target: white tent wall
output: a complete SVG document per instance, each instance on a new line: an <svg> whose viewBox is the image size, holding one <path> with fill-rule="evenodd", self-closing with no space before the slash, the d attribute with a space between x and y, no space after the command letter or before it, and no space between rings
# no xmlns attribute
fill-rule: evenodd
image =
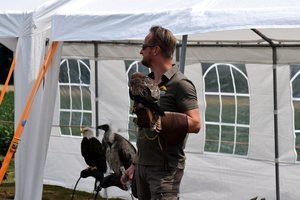
<svg viewBox="0 0 300 200"><path fill-rule="evenodd" d="M240 47L242 53L246 52L258 51L258 61L247 61L246 68L249 81L251 110L249 151L246 157L215 154L204 152L205 137L204 133L205 127L197 134L190 134L186 148L187 162L185 173L180 190L181 199L197 200L202 199L249 199L257 196L261 198L276 199L274 147L273 74L272 59L265 59L265 56L272 56L270 48L251 48L245 49ZM128 108L128 97L127 88L122 88L125 92L118 96L120 101L109 104L108 94L112 96L118 87L127 87L127 81L125 77L125 67L122 59L140 59L139 48L132 45L104 44L99 47L100 52L105 49L99 56L103 59L99 61L99 81L99 91L105 92L99 96L100 103L100 116L111 115L111 117L99 119L104 122L115 122L114 118L117 114L112 112L111 108L117 105L121 108L126 108L120 118L126 127ZM290 77L290 65L278 65L278 92L279 106L280 168L281 199L297 199L299 190L294 190L297 184L299 172L297 171L298 165L295 161L294 138L292 120ZM86 166L80 155L79 149L81 138L51 137L45 172L45 183L62 185L69 188L73 188L81 170ZM238 48L220 48L194 47L187 50L187 64L185 68L185 73L194 83L197 90L202 119L204 119L205 107L204 87L200 59L212 63L220 61L218 57L223 52L227 53L224 59L236 63L244 63L238 55ZM76 58L80 54L93 59L93 44L66 43L62 54L69 58ZM94 179L85 179L78 186L79 190L91 191L94 183ZM127 194L117 188L113 187L108 189L108 196L125 198ZM279 49L280 62L284 62L285 53L297 52L297 48L293 49ZM68 164L54 165L60 160L69 160ZM51 135L57 135L53 128ZM106 196L103 190L100 194ZM214 55L214 49L218 52ZM63 147L57 147L63 143ZM67 152L62 155L62 151Z"/></svg>

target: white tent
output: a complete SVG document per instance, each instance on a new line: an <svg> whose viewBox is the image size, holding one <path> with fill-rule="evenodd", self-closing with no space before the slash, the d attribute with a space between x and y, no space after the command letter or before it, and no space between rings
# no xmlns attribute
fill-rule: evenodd
<svg viewBox="0 0 300 200"><path fill-rule="evenodd" d="M45 83L36 96L31 113L27 121L16 156L16 199L40 199L42 183L56 184L72 188L85 165L80 155L80 137L70 137L62 136L58 127L54 126L59 124L57 87L59 70L58 65L60 58L90 59L92 73L96 73L98 81L92 78L92 83L97 82L98 89L92 95L98 102L98 108L93 106L93 113L98 110L100 114L98 121L92 125L109 122L118 130L127 130L129 101L126 87L127 82L123 60L140 60L139 45L151 26L159 24L171 30L179 39L178 52L185 53L184 43L187 38L185 74L195 83L198 93L203 127L198 135L190 135L186 149L187 157L187 164L181 188L181 199L249 199L257 196L268 199L296 199L300 196L298 183L300 175L295 147L294 112L292 102L292 86L290 82L291 64L299 64L299 15L300 2L293 0L282 1L278 0L247 1L229 0L191 1L159 1L155 0L144 2L134 0L113 2L96 0L84 1L75 0L71 1L49 1L33 11L14 14L0 14L0 42L5 44L18 39L17 51L17 64L15 73L16 123L20 118L26 99L34 81L45 50L44 44L48 38L52 41L61 41L51 67L45 79ZM249 82L250 108L248 152L243 156L205 151L207 131L205 113L207 106L203 67L204 63L244 64ZM128 198L128 194L111 187L108 191L108 197L115 196ZM88 180L86 184L78 187L90 191L93 185L93 180ZM270 44L251 29L255 29L272 40ZM7 15L13 23L7 23Z"/></svg>

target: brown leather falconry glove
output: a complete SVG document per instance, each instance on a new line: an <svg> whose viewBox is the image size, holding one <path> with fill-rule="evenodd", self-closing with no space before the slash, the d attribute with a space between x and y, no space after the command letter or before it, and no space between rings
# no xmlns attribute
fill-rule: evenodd
<svg viewBox="0 0 300 200"><path fill-rule="evenodd" d="M165 111L165 116L161 118L162 128L162 129L158 134L161 138L171 143L178 143L184 140L186 136L188 129L188 122L187 115L183 113L171 112ZM145 109L138 109L136 113L138 117L133 121L140 127L149 127L149 119L146 113Z"/></svg>

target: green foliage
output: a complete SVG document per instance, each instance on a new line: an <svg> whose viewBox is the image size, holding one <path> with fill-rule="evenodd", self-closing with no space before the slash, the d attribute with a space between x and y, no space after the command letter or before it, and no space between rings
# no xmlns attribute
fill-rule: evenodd
<svg viewBox="0 0 300 200"><path fill-rule="evenodd" d="M13 125L14 119L14 91L10 91L5 94L5 95L1 105L0 106L0 155L6 155L6 153L14 133L14 123Z"/></svg>

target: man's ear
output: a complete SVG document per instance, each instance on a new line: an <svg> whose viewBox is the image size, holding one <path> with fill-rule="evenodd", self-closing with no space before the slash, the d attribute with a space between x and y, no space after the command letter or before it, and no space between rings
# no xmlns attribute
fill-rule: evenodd
<svg viewBox="0 0 300 200"><path fill-rule="evenodd" d="M155 56L159 54L161 50L162 49L158 46L155 46L154 49L154 54Z"/></svg>

